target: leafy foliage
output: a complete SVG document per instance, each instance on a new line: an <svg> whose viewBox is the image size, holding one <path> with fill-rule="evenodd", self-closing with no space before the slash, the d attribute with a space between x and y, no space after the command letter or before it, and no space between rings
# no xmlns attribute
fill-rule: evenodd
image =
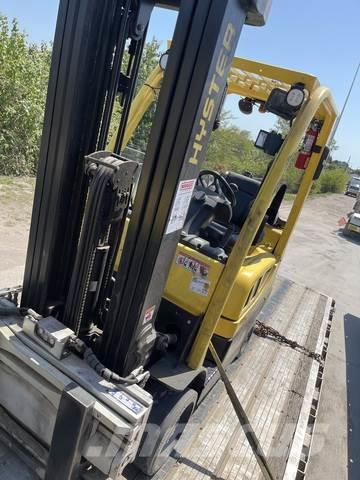
<svg viewBox="0 0 360 480"><path fill-rule="evenodd" d="M319 179L313 183L312 193L340 193L344 192L349 176L347 172L348 168L348 163L334 159L334 154L339 148L335 139L333 138L330 143L330 152L323 171ZM296 156L295 154L293 158L289 159L288 166L284 178L288 186L288 191L291 193L296 193L300 183L303 171L293 168ZM283 119L279 118L276 123L275 127L276 131L285 135L289 132L289 123Z"/></svg>
<svg viewBox="0 0 360 480"><path fill-rule="evenodd" d="M51 55L51 48L49 44L43 43L39 45L28 44L26 35L20 31L15 18L10 25L6 17L0 14L0 167L0 174L7 175L31 175L35 173L39 151L39 147L42 129L43 117Z"/></svg>
<svg viewBox="0 0 360 480"><path fill-rule="evenodd" d="M322 173L319 180L320 184L319 189L320 193L325 193L329 192L334 193L342 193L345 191L346 185L349 179L347 172L343 169L339 168L335 168L333 169L325 169Z"/></svg>
<svg viewBox="0 0 360 480"><path fill-rule="evenodd" d="M158 63L160 56L160 44L157 40L153 39L144 45L142 60L140 64L137 82L135 90L135 95L146 81L152 71ZM137 150L145 152L156 107L156 102L154 102L145 114L137 128L128 145ZM119 101L119 97L115 101L109 132L109 139L116 134L121 115L121 109ZM126 52L124 56L123 69L125 69L128 62L128 53Z"/></svg>
<svg viewBox="0 0 360 480"><path fill-rule="evenodd" d="M39 149L51 56L51 45L44 43L39 45L29 44L25 33L20 31L17 21L13 20L10 25L6 16L0 15L0 175L34 175L36 171ZM213 133L210 140L205 168L212 168L221 171L231 170L241 173L250 172L257 177L263 177L269 166L271 158L255 147L249 131L242 130L233 124L229 112L224 112L222 116L221 127ZM349 177L342 162L336 161L331 157L319 181L314 184L313 192L342 192ZM154 39L145 45L135 93L138 91L158 62L160 55L160 43ZM144 116L129 145L141 151L145 151L156 107L155 102ZM290 192L296 192L302 176L302 172L294 168L294 158L290 158L284 178ZM116 131L121 112L118 100L115 106L110 129L110 136ZM280 119L276 125L276 130L283 134L287 133L289 127L288 123ZM337 149L335 142L331 147L332 156ZM125 55L124 67L128 61Z"/></svg>
<svg viewBox="0 0 360 480"><path fill-rule="evenodd" d="M235 171L239 173L250 172L257 177L262 177L265 173L268 167L271 158L262 151L256 148L251 137L250 132L240 129L229 122L230 115L226 112L224 112L220 128L212 133L207 153L205 168L211 168L220 171Z"/></svg>
<svg viewBox="0 0 360 480"><path fill-rule="evenodd" d="M144 48L139 74L135 91L135 95L137 93L159 61L160 55L160 43L153 38L152 41L146 44ZM156 108L156 102L152 105L145 114L134 135L131 140L131 144L135 145L138 150L145 151L150 131Z"/></svg>

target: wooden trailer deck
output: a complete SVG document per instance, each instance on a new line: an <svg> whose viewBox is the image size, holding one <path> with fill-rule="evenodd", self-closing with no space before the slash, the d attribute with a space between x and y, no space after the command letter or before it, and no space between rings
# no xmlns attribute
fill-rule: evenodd
<svg viewBox="0 0 360 480"><path fill-rule="evenodd" d="M303 353L271 339L259 337L253 334L246 349L238 360L228 370L233 385L244 407L263 448L276 479L297 480L304 478L320 391L324 365ZM223 385L220 381L194 414L192 423L186 431L179 447L162 471L155 476L155 480L218 480L263 479L262 475L241 428ZM259 320L273 327L287 337L317 353L326 354L332 314L332 299L315 291L282 278L278 278L271 298L259 316ZM144 480L148 477L129 469L124 476L127 480Z"/></svg>

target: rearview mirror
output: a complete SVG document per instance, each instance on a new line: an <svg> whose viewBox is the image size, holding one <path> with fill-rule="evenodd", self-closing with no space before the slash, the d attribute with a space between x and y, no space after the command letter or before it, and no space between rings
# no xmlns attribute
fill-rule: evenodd
<svg viewBox="0 0 360 480"><path fill-rule="evenodd" d="M268 132L261 129L255 142L255 146L260 149L261 149L266 153L273 156L277 154L281 147L284 141L281 134L274 131Z"/></svg>

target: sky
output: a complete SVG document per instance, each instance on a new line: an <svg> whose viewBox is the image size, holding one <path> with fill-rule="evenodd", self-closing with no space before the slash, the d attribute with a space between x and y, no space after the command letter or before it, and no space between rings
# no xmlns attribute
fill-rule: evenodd
<svg viewBox="0 0 360 480"><path fill-rule="evenodd" d="M301 3L290 0L274 0L267 24L263 27L244 26L235 55L308 73L318 76L321 83L331 88L338 110L341 109L360 58L360 31L359 27L360 5L359 0L350 0L343 2L332 0L305 0ZM58 4L58 0L0 0L0 13L17 18L21 27L28 33L30 41L36 42L53 40ZM360 168L360 117L357 110L360 106L360 75L359 75L335 138L339 147L334 156L337 160L348 161L350 156L351 167ZM273 116L269 114L264 115L256 114L246 117L239 113L236 99L230 95L224 107L232 112L234 122L240 127L250 131L254 137L260 128L269 129L273 123ZM148 36L156 38L161 41L165 50L166 40L171 38L176 19L174 12L157 9L150 24Z"/></svg>

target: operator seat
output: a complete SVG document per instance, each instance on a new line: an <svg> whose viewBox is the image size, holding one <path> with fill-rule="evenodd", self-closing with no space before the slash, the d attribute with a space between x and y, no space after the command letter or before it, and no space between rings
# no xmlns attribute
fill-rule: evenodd
<svg viewBox="0 0 360 480"><path fill-rule="evenodd" d="M274 197L272 202L267 212L268 218L267 223L272 226L278 224L280 206L281 206L283 199L284 199L287 188L287 184L281 184L277 192Z"/></svg>
<svg viewBox="0 0 360 480"><path fill-rule="evenodd" d="M211 247L211 251L217 252L229 252L232 248L241 229L249 213L252 204L260 188L260 182L247 176L238 174L234 172L227 172L224 176L225 180L232 186L236 200L236 205L232 205L232 213L231 220L217 216L210 221L207 225L202 226L199 236L202 242L206 242ZM253 242L257 243L263 233L264 228L267 218L266 216ZM197 248L204 251L204 247L198 243ZM206 246L205 250L210 253L208 246Z"/></svg>
<svg viewBox="0 0 360 480"><path fill-rule="evenodd" d="M197 185L190 205L182 233L182 241L194 247L209 256L220 260L225 259L235 243L238 235L248 216L252 205L260 189L261 182L248 176L228 171L224 176L229 184L234 186L234 192L236 199L236 205L229 210L229 206L218 202L218 197L206 194L202 187ZM265 223L273 225L277 222L279 208L286 190L286 185L282 184L278 190L262 222L252 244L256 244L263 238Z"/></svg>
<svg viewBox="0 0 360 480"><path fill-rule="evenodd" d="M227 204L222 202L217 194L211 195L203 189L203 187L196 185L193 196L190 203L187 215L183 229L183 232L188 235L200 235L201 230L205 229L214 219L225 223L230 221L232 217L232 208Z"/></svg>
<svg viewBox="0 0 360 480"><path fill-rule="evenodd" d="M225 260L227 257L223 249L219 246L213 247L207 239L202 238L202 232L207 230L211 224L217 221L226 224L230 223L232 216L232 209L230 205L222 200L214 191L213 195L202 186L196 185L193 196L190 203L185 223L182 230L181 239L182 243L187 244L207 255L218 260Z"/></svg>
<svg viewBox="0 0 360 480"><path fill-rule="evenodd" d="M227 229L226 225L220 223L215 220L211 222L207 228L202 232L202 236L208 240L212 246L220 245L225 247L226 251L229 252L235 243L236 239L248 216L253 202L258 194L261 184L261 182L246 175L242 175L234 172L226 172L225 178L229 184L235 186L234 191L236 199L236 204L232 210L232 223L234 227L234 233L226 238ZM253 241L253 245L258 243L264 235L264 229L266 222L270 225L275 225L278 219L278 212L287 188L286 184L282 184L275 195Z"/></svg>
<svg viewBox="0 0 360 480"><path fill-rule="evenodd" d="M243 225L249 213L252 203L256 197L261 185L260 181L254 179L234 172L226 172L225 178L229 184L235 184L237 188L235 192L236 201L236 205L233 209L232 221L240 230Z"/></svg>
<svg viewBox="0 0 360 480"><path fill-rule="evenodd" d="M236 185L238 190L235 193L237 203L233 210L233 214L232 221L241 228L245 221L249 213L252 203L257 195L261 185L260 181L232 172L227 172L225 177L230 184L232 183ZM274 225L278 218L279 210L285 195L287 188L287 184L281 184L278 189L266 213L266 222L270 225Z"/></svg>

